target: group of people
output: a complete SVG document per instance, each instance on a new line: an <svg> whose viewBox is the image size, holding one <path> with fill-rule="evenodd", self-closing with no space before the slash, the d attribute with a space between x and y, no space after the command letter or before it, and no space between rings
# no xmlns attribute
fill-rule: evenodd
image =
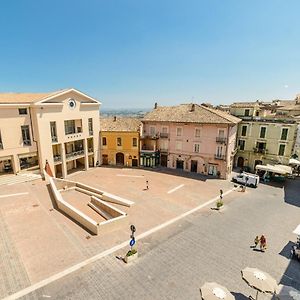
<svg viewBox="0 0 300 300"><path fill-rule="evenodd" d="M254 249L256 249L259 244L259 246L261 251L264 252L265 252L265 251L267 248L267 244L266 239L264 235L261 235L261 237L257 236L255 237L254 244L255 244Z"/></svg>

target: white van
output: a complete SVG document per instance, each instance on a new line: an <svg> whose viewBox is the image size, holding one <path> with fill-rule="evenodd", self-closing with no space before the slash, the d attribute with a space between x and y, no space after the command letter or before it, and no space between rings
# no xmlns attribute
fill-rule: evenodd
<svg viewBox="0 0 300 300"><path fill-rule="evenodd" d="M237 175L232 178L232 181L243 185L249 186L255 188L256 188L259 182L259 176L254 174L244 172L242 173Z"/></svg>

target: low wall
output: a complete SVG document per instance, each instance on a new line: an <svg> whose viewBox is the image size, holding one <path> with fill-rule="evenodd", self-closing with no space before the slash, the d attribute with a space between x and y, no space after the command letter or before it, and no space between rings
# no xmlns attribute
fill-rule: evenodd
<svg viewBox="0 0 300 300"><path fill-rule="evenodd" d="M54 182L57 189L59 190L67 188L71 188L76 186L76 182L71 181L62 179L54 178L52 178Z"/></svg>
<svg viewBox="0 0 300 300"><path fill-rule="evenodd" d="M91 192L96 194L101 195L103 194L103 192L97 189L81 183L77 182L76 181L76 186L80 188L85 189Z"/></svg>
<svg viewBox="0 0 300 300"><path fill-rule="evenodd" d="M63 199L60 193L57 189L55 184L53 178L50 178L50 186L57 204L58 208L64 212L73 219L88 229L92 232L97 235L99 227L98 228L98 223L75 208L71 205L65 201Z"/></svg>
<svg viewBox="0 0 300 300"><path fill-rule="evenodd" d="M108 219L115 218L116 218L123 215L126 215L126 213L118 209L103 201L93 196L91 198L91 203L92 203L97 207L102 210L112 218L110 218Z"/></svg>
<svg viewBox="0 0 300 300"><path fill-rule="evenodd" d="M109 232L119 228L121 225L127 221L126 215L121 215L121 216L102 222L98 225L98 232L104 233L105 232Z"/></svg>
<svg viewBox="0 0 300 300"><path fill-rule="evenodd" d="M120 197L106 192L103 192L103 193L101 198L106 201L109 202L122 205L129 207L133 205L134 203L134 202Z"/></svg>

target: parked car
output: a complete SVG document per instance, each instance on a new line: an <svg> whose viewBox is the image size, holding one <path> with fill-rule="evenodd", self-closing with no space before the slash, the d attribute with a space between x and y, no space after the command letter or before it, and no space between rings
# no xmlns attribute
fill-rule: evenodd
<svg viewBox="0 0 300 300"><path fill-rule="evenodd" d="M241 185L249 186L253 188L256 188L259 182L259 176L254 174L243 172L243 173L236 175L232 178L232 181L236 183L243 184Z"/></svg>

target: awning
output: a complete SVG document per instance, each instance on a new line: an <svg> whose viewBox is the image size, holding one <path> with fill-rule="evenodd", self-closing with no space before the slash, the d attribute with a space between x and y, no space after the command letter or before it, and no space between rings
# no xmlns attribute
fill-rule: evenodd
<svg viewBox="0 0 300 300"><path fill-rule="evenodd" d="M289 160L289 165L300 165L300 161L296 159L292 158Z"/></svg>
<svg viewBox="0 0 300 300"><path fill-rule="evenodd" d="M30 153L19 154L18 156L20 158L25 158L37 156L37 152L32 152Z"/></svg>
<svg viewBox="0 0 300 300"><path fill-rule="evenodd" d="M286 175L288 174L292 174L292 168L288 166L282 165L272 165L266 164L268 165L256 165L256 170L260 170L272 172L278 174Z"/></svg>

